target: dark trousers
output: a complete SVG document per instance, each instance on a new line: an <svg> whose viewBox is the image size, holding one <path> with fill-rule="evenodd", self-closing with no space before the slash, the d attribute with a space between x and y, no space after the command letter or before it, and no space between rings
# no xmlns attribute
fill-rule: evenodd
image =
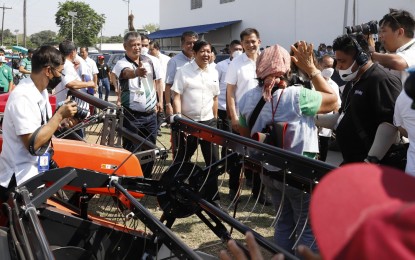
<svg viewBox="0 0 415 260"><path fill-rule="evenodd" d="M229 180L229 189L236 191L238 190L239 185L239 181L241 169L242 164L238 164L238 165L229 169L228 168ZM219 108L218 113L218 129L229 132L232 132L232 128L229 120L227 114L226 110L220 110ZM232 152L231 150L227 149L224 147L222 147L221 154L221 158L223 158L228 154Z"/></svg>
<svg viewBox="0 0 415 260"><path fill-rule="evenodd" d="M319 160L322 161L326 161L328 150L329 145L330 137L319 136Z"/></svg>
<svg viewBox="0 0 415 260"><path fill-rule="evenodd" d="M175 161L178 162L183 162L181 161L189 162L191 158L196 150L199 143L202 151L206 166L218 161L219 154L217 145L207 141L199 139L191 135L187 136L181 132L180 132L178 140L179 145ZM210 179L210 181L205 184L205 193L207 201L213 201L219 199L218 192L218 176ZM203 121L199 121L198 123L217 128L217 121L213 119L211 120Z"/></svg>
<svg viewBox="0 0 415 260"><path fill-rule="evenodd" d="M136 112L126 109L125 118L123 122L123 126L134 133L146 139L152 143L156 145L157 131L157 124L156 113L144 113ZM128 138L123 138L123 147L127 150L133 152L142 151L139 147L141 143L134 143L127 139ZM144 177L149 178L151 177L152 169L155 162L149 162L149 163L141 165Z"/></svg>
<svg viewBox="0 0 415 260"><path fill-rule="evenodd" d="M102 99L103 93L103 86L105 89L105 101L108 101L108 98L110 90L110 86L109 79L107 78L98 79L101 81L98 88L99 98Z"/></svg>
<svg viewBox="0 0 415 260"><path fill-rule="evenodd" d="M2 203L8 200L8 198L10 191L12 191L17 185L16 179L14 173L11 179L7 188L0 185L0 202Z"/></svg>

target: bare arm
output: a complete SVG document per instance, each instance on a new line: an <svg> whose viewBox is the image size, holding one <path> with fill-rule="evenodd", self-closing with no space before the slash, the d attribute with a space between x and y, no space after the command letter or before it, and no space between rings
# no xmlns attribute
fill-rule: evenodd
<svg viewBox="0 0 415 260"><path fill-rule="evenodd" d="M19 72L25 74L31 74L31 72L25 69L24 66L19 66Z"/></svg>
<svg viewBox="0 0 415 260"><path fill-rule="evenodd" d="M236 85L228 84L227 85L227 89L226 93L227 97L227 109L231 119L233 129L238 132L239 124L239 117L237 114L236 110L235 93L236 89Z"/></svg>
<svg viewBox="0 0 415 260"><path fill-rule="evenodd" d="M172 84L167 84L166 82L165 87L165 91L164 95L166 102L166 115L172 115L173 113L173 108L171 104L171 90Z"/></svg>
<svg viewBox="0 0 415 260"><path fill-rule="evenodd" d="M313 54L313 45L300 41L298 44L298 48L291 46L294 56L292 56L292 60L298 67L309 75L315 88L315 90L320 92L322 96L322 102L318 111L318 113L326 113L330 112L334 110L338 107L337 100L337 96L333 89L328 83L322 76L320 71L316 67L314 63Z"/></svg>
<svg viewBox="0 0 415 260"><path fill-rule="evenodd" d="M219 118L218 117L218 96L215 96L213 99L213 114L215 119Z"/></svg>
<svg viewBox="0 0 415 260"><path fill-rule="evenodd" d="M385 54L376 52L372 52L371 56L372 60L377 62L382 65L382 66L387 68L390 69L401 71L405 70L408 66L408 65L404 58L396 54Z"/></svg>
<svg viewBox="0 0 415 260"><path fill-rule="evenodd" d="M174 93L173 104L173 108L176 114L181 114L181 95L177 93Z"/></svg>
<svg viewBox="0 0 415 260"><path fill-rule="evenodd" d="M406 129L400 126L399 125L398 129L402 136L407 137L408 139L408 134Z"/></svg>
<svg viewBox="0 0 415 260"><path fill-rule="evenodd" d="M163 110L163 83L162 79L157 79L159 80L155 80L155 89L158 97L157 110L157 111L162 112Z"/></svg>
<svg viewBox="0 0 415 260"><path fill-rule="evenodd" d="M91 87L95 87L94 82L92 81L86 82L75 80L74 80L70 82L66 85L67 88L78 89Z"/></svg>

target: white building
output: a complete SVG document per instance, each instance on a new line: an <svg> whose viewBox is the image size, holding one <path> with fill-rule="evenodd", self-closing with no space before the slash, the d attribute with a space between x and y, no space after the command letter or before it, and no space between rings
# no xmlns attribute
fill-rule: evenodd
<svg viewBox="0 0 415 260"><path fill-rule="evenodd" d="M160 31L148 35L154 39L161 39L161 45L166 48L180 49L179 37L184 30L195 30L203 33L204 39L210 42L215 46L220 47L234 39L239 39L239 33L245 28L252 27L259 30L263 47L277 43L287 48L293 43L299 40L305 40L309 42L313 42L316 47L321 43L332 44L333 40L344 32L344 24L349 25L365 23L372 20L379 20L388 12L389 8L404 9L415 15L415 0L298 0L259 0L255 1L249 0L160 0ZM348 6L347 11L348 15L344 20L346 3Z"/></svg>

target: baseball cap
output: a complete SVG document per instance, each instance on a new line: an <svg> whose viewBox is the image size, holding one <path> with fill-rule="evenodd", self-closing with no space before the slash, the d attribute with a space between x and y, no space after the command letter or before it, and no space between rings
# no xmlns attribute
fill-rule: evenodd
<svg viewBox="0 0 415 260"><path fill-rule="evenodd" d="M396 169L385 166L358 163L347 165L337 169L328 174L317 186L313 194L310 206L310 215L312 227L323 259L413 259L415 255L415 178Z"/></svg>
<svg viewBox="0 0 415 260"><path fill-rule="evenodd" d="M104 59L104 56L103 55L99 55L98 58L100 59Z"/></svg>

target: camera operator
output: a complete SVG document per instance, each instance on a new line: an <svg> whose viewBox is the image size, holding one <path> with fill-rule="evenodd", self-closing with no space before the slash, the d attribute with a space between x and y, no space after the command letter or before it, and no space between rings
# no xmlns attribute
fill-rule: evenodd
<svg viewBox="0 0 415 260"><path fill-rule="evenodd" d="M316 118L316 125L334 129L337 124L336 137L344 160L342 164L354 162L361 162L365 160L378 163L384 156L388 149L396 139L397 129L392 125L395 102L402 88L400 80L378 64L372 62L368 53L368 44L363 34L356 35L343 35L334 40L333 45L337 62L337 68L342 79L347 82L342 97L342 104L339 112L331 115L318 115Z"/></svg>
<svg viewBox="0 0 415 260"><path fill-rule="evenodd" d="M375 46L373 41L370 42L371 46L371 57L373 61L377 62L386 68L390 69L393 74L399 76L403 85L409 74L404 70L409 67L415 66L415 40L414 38L415 22L413 15L405 10L390 9L390 12L383 17L379 23L380 27L379 36L380 41L387 52L385 54L374 51Z"/></svg>
<svg viewBox="0 0 415 260"><path fill-rule="evenodd" d="M65 59L60 52L51 46L43 46L34 52L32 59L32 74L27 78L20 81L20 83L10 95L6 105L3 122L3 142L2 151L0 157L0 201L7 200L8 193L11 189L39 173L39 170L47 170L49 165L49 156L47 152L51 138L53 134L59 126L62 120L73 116L77 111L77 104L74 102L66 102L52 117L52 111L48 96L47 88L54 89L61 80L63 67Z"/></svg>

